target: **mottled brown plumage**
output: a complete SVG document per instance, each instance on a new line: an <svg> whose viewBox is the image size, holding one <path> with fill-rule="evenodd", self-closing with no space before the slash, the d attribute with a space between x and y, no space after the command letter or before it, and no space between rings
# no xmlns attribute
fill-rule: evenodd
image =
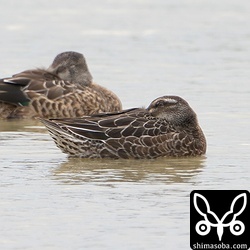
<svg viewBox="0 0 250 250"><path fill-rule="evenodd" d="M63 152L68 154L73 157L96 158L102 158L106 157L115 158L134 158L138 159L145 158L156 158L162 156L171 156L175 157L204 155L206 151L206 139L198 123L196 115L186 101L179 97L175 96L164 96L154 100L147 109L140 108L136 108L114 113L108 113L75 119L42 120L49 131L56 144Z"/></svg>
<svg viewBox="0 0 250 250"><path fill-rule="evenodd" d="M2 110L0 117L5 118L19 118L34 117L38 116L46 118L63 118L78 117L86 115L90 115L95 113L121 111L121 102L115 94L103 87L92 82L92 77L88 69L85 59L82 54L75 52L63 52L56 57L51 65L47 70L43 69L27 70L8 78L0 79L0 110Z"/></svg>

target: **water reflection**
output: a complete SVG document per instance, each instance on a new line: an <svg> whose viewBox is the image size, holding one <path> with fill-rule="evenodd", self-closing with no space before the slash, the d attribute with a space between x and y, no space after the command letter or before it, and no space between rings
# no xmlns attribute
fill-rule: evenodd
<svg viewBox="0 0 250 250"><path fill-rule="evenodd" d="M47 131L40 121L36 119L11 119L9 120L0 120L0 132L5 131L14 131L39 132L46 132L47 134Z"/></svg>
<svg viewBox="0 0 250 250"><path fill-rule="evenodd" d="M53 171L53 178L62 182L62 183L75 184L82 184L86 182L92 182L110 185L115 182L148 182L179 183L185 182L189 180L200 173L205 164L205 157L198 157L194 158L187 158L173 159L161 158L154 160L117 160L101 159L103 160L95 159L77 159L71 158L66 162L63 163Z"/></svg>

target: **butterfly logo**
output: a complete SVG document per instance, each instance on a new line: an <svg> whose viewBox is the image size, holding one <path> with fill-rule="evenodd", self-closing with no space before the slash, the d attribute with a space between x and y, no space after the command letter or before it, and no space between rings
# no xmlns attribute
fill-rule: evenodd
<svg viewBox="0 0 250 250"><path fill-rule="evenodd" d="M236 236L243 234L245 230L245 226L242 221L236 219L243 212L246 207L247 203L247 193L242 193L236 196L231 203L230 210L225 213L220 220L214 212L210 210L210 206L206 198L202 195L198 193L194 193L193 199L193 203L196 210L204 219L203 219L196 223L195 229L198 234L202 236L207 235L210 231L212 226L213 227L217 228L217 233L219 241L221 242L225 227L229 227L231 233ZM243 199L243 205L239 208L238 204L240 203L240 199ZM198 205L198 200L200 200L200 208ZM236 208L236 203L238 203Z"/></svg>

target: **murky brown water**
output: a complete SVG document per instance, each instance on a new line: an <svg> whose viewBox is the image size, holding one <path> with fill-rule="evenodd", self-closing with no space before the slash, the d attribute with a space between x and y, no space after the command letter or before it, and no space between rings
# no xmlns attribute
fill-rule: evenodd
<svg viewBox="0 0 250 250"><path fill-rule="evenodd" d="M135 0L123 1L27 1L9 1L2 5L0 20L1 37L1 77L37 66L48 66L57 53L67 50L75 50L85 54L92 74L97 82L111 89L120 96L125 108L148 105L154 98L167 94L179 95L186 99L197 113L208 142L208 151L205 157L180 159L134 160L105 160L69 159L58 150L44 128L38 121L0 121L0 249L189 249L189 193L195 189L249 189L250 171L250 75L249 71L250 45L250 4L248 0L213 1L174 1L170 0L144 1Z"/></svg>

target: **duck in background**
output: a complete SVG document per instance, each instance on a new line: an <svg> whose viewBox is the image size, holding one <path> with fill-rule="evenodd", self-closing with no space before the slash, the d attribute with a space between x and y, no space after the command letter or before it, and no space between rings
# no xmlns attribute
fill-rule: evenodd
<svg viewBox="0 0 250 250"><path fill-rule="evenodd" d="M31 118L35 117L52 118L68 118L79 117L104 112L111 112L120 111L122 107L120 100L113 92L93 82L84 56L77 52L70 51L61 53L55 57L54 61L48 69L39 69L27 70L7 78L0 79L0 118Z"/></svg>

